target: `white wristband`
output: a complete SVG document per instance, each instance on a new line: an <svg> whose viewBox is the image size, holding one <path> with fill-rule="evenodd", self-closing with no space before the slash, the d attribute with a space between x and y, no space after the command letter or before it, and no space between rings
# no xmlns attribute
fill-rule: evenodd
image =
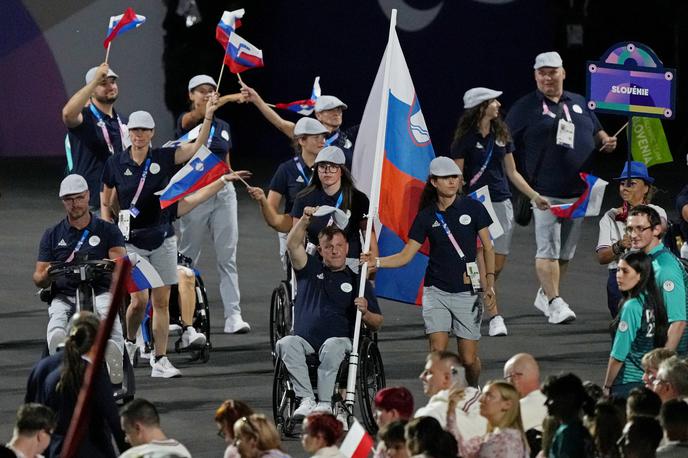
<svg viewBox="0 0 688 458"><path fill-rule="evenodd" d="M375 267L378 269L382 268L381 267L381 262L379 257L376 257Z"/></svg>

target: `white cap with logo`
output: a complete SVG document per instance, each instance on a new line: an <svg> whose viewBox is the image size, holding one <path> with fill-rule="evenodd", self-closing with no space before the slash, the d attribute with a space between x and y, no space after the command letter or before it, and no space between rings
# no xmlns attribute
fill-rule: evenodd
<svg viewBox="0 0 688 458"><path fill-rule="evenodd" d="M316 101L314 108L315 112L319 112L327 110L334 109L340 107L345 110L349 107L338 98L334 96L326 95L321 95Z"/></svg>
<svg viewBox="0 0 688 458"><path fill-rule="evenodd" d="M547 67L558 68L563 66L563 62L561 57L557 51L547 52L541 53L536 56L535 61L533 68L537 70L538 69L543 67Z"/></svg>
<svg viewBox="0 0 688 458"><path fill-rule="evenodd" d="M85 179L81 175L75 174L70 174L62 180L61 185L60 183L59 197L62 198L66 196L74 194L78 194L88 190L88 185Z"/></svg>
<svg viewBox="0 0 688 458"><path fill-rule="evenodd" d="M151 114L145 111L135 111L130 114L128 123L127 124L127 128L131 130L136 128L151 129L155 129L155 123L153 118Z"/></svg>
<svg viewBox="0 0 688 458"><path fill-rule="evenodd" d="M94 67L90 69L86 72L85 79L86 84L90 84L94 79L95 78L98 67ZM119 78L118 77L118 76L112 69L108 69L107 77Z"/></svg>

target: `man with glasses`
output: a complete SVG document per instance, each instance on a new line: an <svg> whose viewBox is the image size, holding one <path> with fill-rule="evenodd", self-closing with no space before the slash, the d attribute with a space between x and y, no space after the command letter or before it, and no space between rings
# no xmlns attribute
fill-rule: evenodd
<svg viewBox="0 0 688 458"><path fill-rule="evenodd" d="M11 452L17 457L30 458L42 457L42 453L46 450L50 443L53 430L56 426L56 420L54 412L48 407L41 404L32 403L22 405L18 410L12 438L5 448L0 447L0 452ZM0 453L1 456L12 456L4 453Z"/></svg>
<svg viewBox="0 0 688 458"><path fill-rule="evenodd" d="M675 355L661 363L656 376L653 381L653 390L661 399L663 404L671 399L680 399L688 397L688 363Z"/></svg>
<svg viewBox="0 0 688 458"><path fill-rule="evenodd" d="M126 436L126 440L133 446L119 457L122 458L154 457L167 457L190 458L191 454L186 447L177 441L166 436L160 425L160 418L155 405L144 399L134 399L123 407L120 413L122 429Z"/></svg>
<svg viewBox="0 0 688 458"><path fill-rule="evenodd" d="M642 250L652 258L652 264L657 285L661 291L666 309L669 323L665 347L675 351L680 355L685 355L688 350L688 334L685 329L688 304L686 285L688 277L680 261L663 244L660 238L662 234L662 222L657 211L646 205L639 205L630 210L626 230L631 238L631 248L635 250Z"/></svg>
<svg viewBox="0 0 688 458"><path fill-rule="evenodd" d="M532 355L525 353L519 353L510 358L504 365L504 379L511 383L516 389L521 397L520 402L521 415L524 432L533 429L542 432L542 423L547 414L547 410L545 405L546 397L540 390L540 376L539 365Z"/></svg>

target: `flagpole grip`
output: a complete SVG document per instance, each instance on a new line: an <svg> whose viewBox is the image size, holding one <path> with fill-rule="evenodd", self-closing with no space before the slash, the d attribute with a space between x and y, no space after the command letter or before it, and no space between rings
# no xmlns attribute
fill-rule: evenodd
<svg viewBox="0 0 688 458"><path fill-rule="evenodd" d="M241 87L245 86L245 85L240 75L240 73L236 73L238 80L239 83Z"/></svg>
<svg viewBox="0 0 688 458"><path fill-rule="evenodd" d="M223 73L225 66L224 60L224 56L223 55L223 59L220 72L218 77L216 90L219 94L219 90L222 78Z"/></svg>
<svg viewBox="0 0 688 458"><path fill-rule="evenodd" d="M106 54L104 62L107 63L108 63L109 55L111 47L112 42L110 41L108 44L106 51Z"/></svg>

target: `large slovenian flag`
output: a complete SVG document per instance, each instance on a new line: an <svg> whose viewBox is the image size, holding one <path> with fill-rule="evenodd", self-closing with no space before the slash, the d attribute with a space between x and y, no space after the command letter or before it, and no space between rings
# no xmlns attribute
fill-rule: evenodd
<svg viewBox="0 0 688 458"><path fill-rule="evenodd" d="M140 26L146 21L146 17L141 15L137 15L133 9L129 6L122 15L111 16L109 21L108 32L103 44L106 49L112 40L122 33L129 30Z"/></svg>
<svg viewBox="0 0 688 458"><path fill-rule="evenodd" d="M388 44L380 66L364 112L354 150L352 171L358 188L371 198L371 207L377 205L375 188L373 190L375 154L381 148L384 155L379 188L379 209L377 213L379 220L376 224L380 256L387 256L401 251L408 240L408 233L416 215L421 194L428 176L429 164L435 156L428 131L396 32L392 27ZM396 269L381 269L376 275L376 292L380 296L399 301L421 304L423 279L427 265L428 246L426 242L414 259L404 267Z"/></svg>
<svg viewBox="0 0 688 458"><path fill-rule="evenodd" d="M372 437L355 418L350 428L340 447L340 452L348 458L367 458L370 454L373 448L374 442Z"/></svg>
<svg viewBox="0 0 688 458"><path fill-rule="evenodd" d="M308 116L313 113L315 104L317 100L321 95L321 90L319 82L319 76L315 78L313 86L312 93L309 99L300 100L288 103L279 103L275 104L275 108L292 111L304 116Z"/></svg>
<svg viewBox="0 0 688 458"><path fill-rule="evenodd" d="M220 21L216 28L216 38L222 45L226 50L230 35L241 25L240 19L244 17L245 10L243 9L232 11L224 11Z"/></svg>
<svg viewBox="0 0 688 458"><path fill-rule="evenodd" d="M235 32L229 36L229 40L227 45L224 59L224 63L229 66L231 73L240 73L247 70L264 66L262 50L256 47Z"/></svg>
<svg viewBox="0 0 688 458"><path fill-rule="evenodd" d="M203 144L195 155L191 158L187 164L172 177L167 187L155 194L160 194L160 204L163 209L171 205L184 197L213 182L225 174L229 172L229 167L221 158L214 154Z"/></svg>
<svg viewBox="0 0 688 458"><path fill-rule="evenodd" d="M570 219L591 216L598 216L601 208L604 192L608 182L592 175L585 173L579 173L580 177L586 184L586 190L575 202L568 204L552 205L549 210L557 217Z"/></svg>
<svg viewBox="0 0 688 458"><path fill-rule="evenodd" d="M135 253L127 254L127 256L132 266L129 277L127 278L126 285L128 293L131 293L143 290L161 287L165 285L155 268L151 265L149 261Z"/></svg>

